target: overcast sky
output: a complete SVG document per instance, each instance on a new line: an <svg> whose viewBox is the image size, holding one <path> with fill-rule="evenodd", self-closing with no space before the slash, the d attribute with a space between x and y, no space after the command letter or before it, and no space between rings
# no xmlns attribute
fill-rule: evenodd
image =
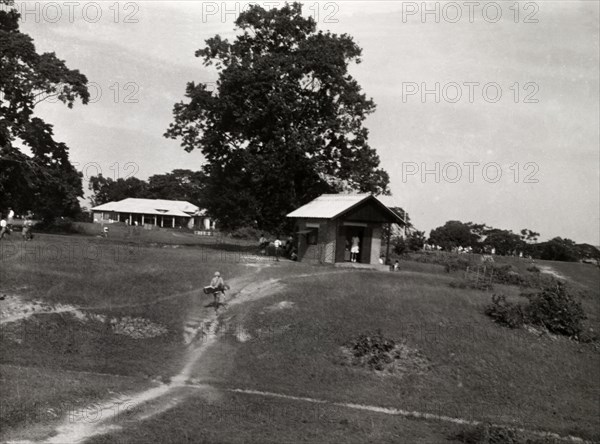
<svg viewBox="0 0 600 444"><path fill-rule="evenodd" d="M363 63L352 67L352 73L378 107L366 122L372 144L391 178L391 190L398 204L407 210L416 227L427 232L449 220L473 221L516 231L526 227L541 233L542 240L557 236L600 245L599 34L599 2L590 1L520 2L481 2L477 4L462 2L428 2L430 13L424 14L421 2L307 2L303 12L316 18L320 29L351 34L363 49ZM69 109L59 104L43 103L37 112L55 126L56 137L71 147L71 157L88 176L97 174L96 166L106 176L145 178L177 168L199 169L204 159L199 151L186 154L177 142L162 136L171 121L173 103L182 100L186 81L213 82L218 75L193 55L213 35L234 36L234 19L247 2L92 2L20 3L16 6L29 12L23 17L22 30L31 35L40 51L53 51L71 67L78 69L89 78L94 103ZM271 8L278 2L257 2Z"/></svg>

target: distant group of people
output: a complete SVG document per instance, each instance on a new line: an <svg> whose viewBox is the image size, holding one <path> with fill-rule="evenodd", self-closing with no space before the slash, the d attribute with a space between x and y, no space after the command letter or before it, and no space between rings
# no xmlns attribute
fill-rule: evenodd
<svg viewBox="0 0 600 444"><path fill-rule="evenodd" d="M432 244L427 244L427 243L423 245L423 250L426 251L441 251L442 249L442 247L438 245Z"/></svg>
<svg viewBox="0 0 600 444"><path fill-rule="evenodd" d="M274 254L277 262L279 260L280 256L284 256L292 260L297 260L297 252L293 236L289 235L284 244L279 238L278 234L273 241L269 241L262 233L259 239L258 252L262 255L266 255L268 250L269 246L272 245L274 249Z"/></svg>
<svg viewBox="0 0 600 444"><path fill-rule="evenodd" d="M466 253L472 253L473 251L472 247L471 246L465 247L460 246L452 248L452 252L453 252L461 254Z"/></svg>
<svg viewBox="0 0 600 444"><path fill-rule="evenodd" d="M0 240L11 234L13 231L15 215L14 210L10 207L9 207L6 214L6 218L0 213ZM29 210L23 218L22 230L21 231L23 240L28 241L33 238L32 232L33 224L33 213Z"/></svg>
<svg viewBox="0 0 600 444"><path fill-rule="evenodd" d="M470 254L474 252L473 248L470 246L466 247L458 246L453 247L449 249L445 249L438 245L425 243L423 246L423 251L439 251L444 250L449 251L453 253L464 254ZM516 249L514 249L511 251L505 253L507 254L499 253L498 254L508 256L517 257L521 259L532 259L531 255L525 255L523 252ZM485 245L482 249L477 251L477 253L481 253L485 255L492 256L496 255L497 253L496 248L489 245Z"/></svg>

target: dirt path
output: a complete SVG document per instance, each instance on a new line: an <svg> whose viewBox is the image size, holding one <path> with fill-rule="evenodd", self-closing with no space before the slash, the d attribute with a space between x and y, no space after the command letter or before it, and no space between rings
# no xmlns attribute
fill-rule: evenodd
<svg viewBox="0 0 600 444"><path fill-rule="evenodd" d="M94 412L92 419L71 414L56 428L53 435L43 442L59 444L83 442L90 437L121 429L127 421L137 421L146 419L174 407L193 393L197 394L199 389L209 393L216 390L208 385L193 384L195 391L190 392L189 377L199 364L207 349L218 340L219 317L227 312L227 308L259 299L276 293L286 286L282 281L328 274L349 272L345 270L323 270L311 273L285 275L280 278L259 279L264 266L254 267L254 272L228 281L232 290L225 301L227 305L217 311L212 307L205 305L210 300L204 299L199 301L198 305L191 311L184 325L183 340L189 347L188 355L184 366L178 374L174 376L169 384L162 384L140 392L112 399L86 407L81 408L79 412ZM93 308L65 307L63 311L70 311ZM162 300L180 297L181 293L160 299ZM46 310L42 313L59 312L55 310ZM8 322L16 321L12 317Z"/></svg>
<svg viewBox="0 0 600 444"><path fill-rule="evenodd" d="M182 339L189 347L186 363L178 374L167 384L162 384L140 392L108 400L102 404L92 406L86 411L94 411L94 421L71 416L67 418L55 429L55 434L44 442L58 444L83 442L90 437L116 431L126 427L128 422L142 421L164 412L178 405L189 396L201 393L208 396L214 395L223 390L255 396L283 398L293 401L324 404L356 410L374 412L383 414L460 424L479 425L478 421L433 414L426 412L413 411L375 406L331 401L264 391L235 388L215 388L207 384L197 384L190 380L191 373L201 364L206 352L219 338L219 323L221 316L227 312L227 308L257 300L276 293L285 287L284 281L348 272L347 270L325 270L312 273L284 275L280 278L261 279L260 274L264 267L257 267L253 272L228 282L232 289L227 301L228 306L216 312L213 307L204 305L210 300L204 299L199 301L186 320ZM543 437L549 437L563 441L576 442L587 442L575 436L564 436L542 431L519 429L517 430L530 433ZM181 296L172 295L164 299Z"/></svg>
<svg viewBox="0 0 600 444"><path fill-rule="evenodd" d="M124 397L111 399L102 404L92 406L95 421L75 420L67 418L56 429L56 434L44 442L58 444L83 442L89 437L120 429L121 427L117 422L146 419L174 407L191 394L187 385L192 370L198 365L206 350L216 342L220 315L227 311L226 307L217 312L211 307L206 307L204 298L190 314L185 324L183 341L190 347L185 365L169 384L164 384ZM257 267L254 273L228 281L232 291L226 302L231 306L268 296L283 288L279 279L258 280L262 267ZM215 390L208 386L199 387L207 391ZM202 337L199 346L196 340L201 333Z"/></svg>
<svg viewBox="0 0 600 444"><path fill-rule="evenodd" d="M301 397L272 392L253 390L234 388L236 389L223 389L229 392L263 397L280 398L295 401L305 402L317 404L322 404L356 410L372 412L395 416L401 416L407 418L412 418L437 421L461 425L467 425L476 426L485 424L482 421L472 420L435 414L424 412L368 405L352 403L342 403L307 397ZM544 438L549 438L566 442L585 443L589 442L581 438L572 435L564 436L551 432L518 428L514 430ZM506 425L500 424L485 423L497 427L503 427Z"/></svg>
<svg viewBox="0 0 600 444"><path fill-rule="evenodd" d="M567 280L567 278L552 268L553 267L543 265L539 265L538 268L539 268L541 273L549 274L558 279L565 280Z"/></svg>

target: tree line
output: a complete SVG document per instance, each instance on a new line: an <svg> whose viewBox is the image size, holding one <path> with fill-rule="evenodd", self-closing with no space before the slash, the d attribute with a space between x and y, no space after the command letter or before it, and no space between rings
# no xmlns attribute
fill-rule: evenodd
<svg viewBox="0 0 600 444"><path fill-rule="evenodd" d="M19 31L20 14L12 8L14 1L0 0L0 213L10 207L19 215L32 209L39 218L50 219L59 216L74 216L80 211L78 198L83 197L82 174L76 170L70 161L69 150L66 144L55 140L53 126L34 114L36 105L53 96L71 109L78 99L85 105L89 100L86 77L77 70L70 69L53 53L38 54L31 37Z"/></svg>
<svg viewBox="0 0 600 444"><path fill-rule="evenodd" d="M527 228L523 229L518 233L508 230L491 227L486 224L478 224L471 222L464 223L460 221L447 221L444 225L431 230L429 238L425 238L425 232L413 231L404 238L394 238L394 251L398 254L422 249L427 244L440 247L445 251L454 251L460 247L464 249L469 248L475 253L488 253L493 252L499 255L520 255L537 259L563 261L600 260L600 250L594 246L584 243L577 243L571 239L556 237L544 242L537 242L540 234Z"/></svg>
<svg viewBox="0 0 600 444"><path fill-rule="evenodd" d="M323 193L349 191L388 193L389 176L381 167L378 155L368 142L368 131L362 124L376 106L348 71L349 65L360 63L362 50L349 35L318 31L313 17L304 18L300 2L267 10L257 5L250 7L236 19L237 34L232 42L215 35L194 53L208 67L213 67L219 78L214 89L193 81L187 83L183 100L173 106L173 122L166 130L164 137L179 140L185 151L201 150L205 160L198 173L180 170L166 175L153 176L146 182L132 178L113 180L97 176L90 184L96 204L126 196L173 198L199 202L199 190L182 187L182 180L202 181L202 205L226 228L253 225L274 231L288 224L286 214ZM81 211L78 199L83 196L82 174L73 167L66 144L54 140L52 126L34 115L35 106L46 98L54 96L71 108L78 98L84 105L89 101L87 78L76 70L69 69L54 53L37 54L32 38L18 30L20 15L10 0L0 0L0 5L9 5L0 12L0 208L12 207L19 213L32 208L37 216L47 220L62 216L74 217Z"/></svg>
<svg viewBox="0 0 600 444"><path fill-rule="evenodd" d="M176 169L169 173L153 175L146 181L135 177L112 179L100 175L90 177L88 187L92 194L90 200L92 206L100 205L108 202L121 200L127 198L136 198L159 199L187 201L204 209L203 198L206 177L203 172L184 169Z"/></svg>
<svg viewBox="0 0 600 444"><path fill-rule="evenodd" d="M206 159L197 171L182 169L152 176L146 181L134 177L113 180L100 175L90 178L91 204L96 205L129 197L186 200L208 210L224 229L252 226L277 232L289 224L286 214L323 193L352 192L389 193L389 175L380 166L380 159L369 143L364 121L375 109L375 105L349 73L349 65L361 63L362 50L348 34L338 35L317 30L313 17L303 17L301 3L266 10L258 5L251 6L236 19L237 34L232 42L215 35L194 53L206 67L214 67L218 76L215 88L191 81L187 85L183 100L173 106L173 121L163 136L179 140L185 151L200 150ZM86 76L70 68L53 53L38 54L31 37L19 30L20 15L10 0L0 0L0 23L0 212L9 207L22 214L31 209L46 222L58 217L77 217L81 212L79 201L83 196L82 174L72 166L67 145L54 139L53 126L35 115L35 105L53 96L71 109L78 99L83 105L89 102ZM596 247L560 238L537 244L538 233L525 229L518 233L477 224L448 221L445 225L432 230L427 241L424 232L412 230L405 238L394 237L397 251L420 249L426 241L448 250L460 246L482 252L491 247L500 255L517 251L536 257L557 260L574 260L597 256Z"/></svg>

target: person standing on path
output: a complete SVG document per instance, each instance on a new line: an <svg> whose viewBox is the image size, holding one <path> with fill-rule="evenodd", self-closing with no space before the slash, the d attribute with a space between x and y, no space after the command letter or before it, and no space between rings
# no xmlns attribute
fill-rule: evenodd
<svg viewBox="0 0 600 444"><path fill-rule="evenodd" d="M353 262L357 262L357 257L359 253L359 248L360 238L357 236L353 236L351 242L351 261Z"/></svg>
<svg viewBox="0 0 600 444"><path fill-rule="evenodd" d="M7 226L9 231L12 231L13 227L14 218L15 214L11 207L8 208L7 222Z"/></svg>
<svg viewBox="0 0 600 444"><path fill-rule="evenodd" d="M265 237L264 234L261 234L259 241L259 254L267 255L266 254L266 247L268 246L268 242Z"/></svg>
<svg viewBox="0 0 600 444"><path fill-rule="evenodd" d="M8 231L7 226L7 221L3 218L2 218L0 214L0 240L2 240L7 232Z"/></svg>
<svg viewBox="0 0 600 444"><path fill-rule="evenodd" d="M287 257L291 259L293 248L294 250L294 239L292 235L289 235L286 242L285 249L285 253Z"/></svg>
<svg viewBox="0 0 600 444"><path fill-rule="evenodd" d="M276 238L274 242L275 252L276 261L279 261L280 249L282 243L281 242L279 239L279 236L276 236Z"/></svg>
<svg viewBox="0 0 600 444"><path fill-rule="evenodd" d="M31 218L32 217L30 212L29 211L25 217L25 219L23 225L22 232L22 236L23 240L27 241L31 240L33 236L31 231L32 231L33 222Z"/></svg>

